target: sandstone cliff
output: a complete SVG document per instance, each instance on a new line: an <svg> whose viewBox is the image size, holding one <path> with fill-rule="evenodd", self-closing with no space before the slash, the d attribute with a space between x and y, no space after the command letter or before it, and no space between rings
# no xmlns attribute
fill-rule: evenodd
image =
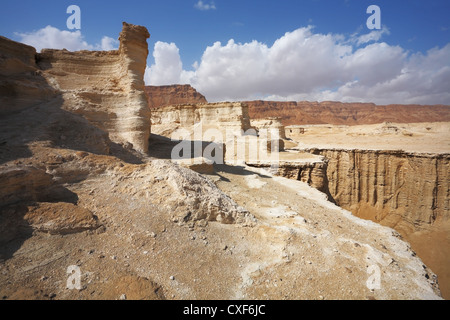
<svg viewBox="0 0 450 320"><path fill-rule="evenodd" d="M282 123L286 126L293 125L324 124L345 125L353 125L374 124L386 122L409 123L450 121L450 106L436 105L431 106L413 105L396 105L380 106L369 103L313 102L284 102L262 101L249 101L249 114L252 119L262 119L270 117L278 117L282 119Z"/></svg>
<svg viewBox="0 0 450 320"><path fill-rule="evenodd" d="M23 110L49 100L57 95L57 90L47 83L36 63L36 50L32 47L18 43L0 36L0 114L1 116L19 112Z"/></svg>
<svg viewBox="0 0 450 320"><path fill-rule="evenodd" d="M118 51L100 52L89 51L73 52L46 49L37 55L38 66L45 72L49 82L54 84L61 91L64 101L63 109L81 115L100 128L108 131L112 140L119 143L129 142L139 151L146 152L148 148L148 140L150 136L150 111L147 105L143 77L145 71L148 52L146 39L150 36L146 28L124 23L119 39L120 47Z"/></svg>
<svg viewBox="0 0 450 320"><path fill-rule="evenodd" d="M239 136L241 135L241 130L246 131L251 128L250 119L248 113L248 107L242 103L214 103L210 104L193 104L169 106L152 110L152 133L159 134L170 137L171 133L178 129L185 129L190 132L194 133L195 125L202 124L202 133L210 129L217 129L222 132L223 139L225 139L227 130L234 133Z"/></svg>
<svg viewBox="0 0 450 320"><path fill-rule="evenodd" d="M422 229L437 223L446 223L450 218L449 196L450 192L450 156L446 154L420 154L406 153L401 151L375 150L318 150L311 149L312 153L322 155L328 160L327 171L330 192L337 204L351 211L359 217L372 220L395 228L404 234Z"/></svg>
<svg viewBox="0 0 450 320"><path fill-rule="evenodd" d="M148 103L150 108L157 108L171 105L186 104L199 104L208 103L205 97L194 89L191 85L169 85L167 86L146 86L145 91L148 99Z"/></svg>

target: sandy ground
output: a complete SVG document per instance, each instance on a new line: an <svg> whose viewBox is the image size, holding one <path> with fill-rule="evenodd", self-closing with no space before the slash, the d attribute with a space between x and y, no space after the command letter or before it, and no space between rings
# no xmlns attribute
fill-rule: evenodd
<svg viewBox="0 0 450 320"><path fill-rule="evenodd" d="M292 140L290 145L298 143L293 149L321 148L326 149L351 149L374 150L402 150L407 152L430 153L450 153L450 122L440 123L420 123L406 124L386 123L373 125L351 126L318 125L298 126L305 129L305 133L297 135L287 134ZM445 299L450 299L450 224L447 222L436 227L431 227L426 230L403 235L417 253L424 261L438 276L442 294Z"/></svg>
<svg viewBox="0 0 450 320"><path fill-rule="evenodd" d="M292 136L287 132L288 137L300 142L300 148L308 148L313 147L320 148L337 149L341 148L346 149L379 150L403 150L407 152L434 153L450 153L450 123L445 122L441 123L431 123L401 124L387 123L374 125L354 126L342 126L322 125L300 126L305 129L305 134Z"/></svg>

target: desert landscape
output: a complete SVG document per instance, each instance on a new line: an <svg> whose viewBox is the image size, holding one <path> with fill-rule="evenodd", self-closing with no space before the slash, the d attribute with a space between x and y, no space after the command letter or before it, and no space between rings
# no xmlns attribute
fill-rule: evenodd
<svg viewBox="0 0 450 320"><path fill-rule="evenodd" d="M119 50L70 52L66 50L44 49L39 53L32 47L0 36L0 299L11 300L391 300L450 300L450 216L449 212L450 106L350 104L335 102L288 102L250 101L209 103L203 95L190 85L145 86L144 78L150 33L145 27L123 23ZM181 159L173 159L173 152L184 140L186 148ZM239 153L240 142L247 152Z"/></svg>

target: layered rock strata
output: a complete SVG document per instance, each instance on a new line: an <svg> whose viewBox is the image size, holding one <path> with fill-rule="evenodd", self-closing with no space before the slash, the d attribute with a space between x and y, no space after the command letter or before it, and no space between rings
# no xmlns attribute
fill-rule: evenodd
<svg viewBox="0 0 450 320"><path fill-rule="evenodd" d="M374 124L386 122L407 123L432 122L437 122L450 121L450 106L440 105L389 105L385 106L368 103L352 103L332 102L328 101L324 102L310 102L304 101L300 102L248 101L250 118L255 119L263 119L271 117L277 117L282 119L282 123L286 126L293 125L323 124L344 125L353 125Z"/></svg>
<svg viewBox="0 0 450 320"><path fill-rule="evenodd" d="M57 90L50 85L43 76L41 71L36 63L37 54L35 48L16 42L0 36L0 115L5 116L13 113L17 113L34 106L54 98L58 94Z"/></svg>
<svg viewBox="0 0 450 320"><path fill-rule="evenodd" d="M167 85L165 86L146 86L145 91L148 99L148 103L150 108L156 108L173 105L183 104L187 104L208 103L205 97L194 89L191 85Z"/></svg>
<svg viewBox="0 0 450 320"><path fill-rule="evenodd" d="M54 50L46 49L37 55L38 67L46 72L49 82L53 83L62 93L64 101L63 108L69 111L83 116L96 126L109 132L111 139L119 143L131 143L136 150L146 152L148 148L148 140L150 136L150 114L145 93L143 76L145 71L148 52L147 40L150 36L146 28L125 23L119 38L120 42L119 50L103 52L88 51L72 52L64 50Z"/></svg>
<svg viewBox="0 0 450 320"><path fill-rule="evenodd" d="M337 204L351 211L359 217L370 219L409 233L434 224L447 222L450 218L449 204L450 186L450 156L446 154L418 154L384 150L330 150L312 149L307 151L323 156L328 160L327 174L330 192Z"/></svg>
<svg viewBox="0 0 450 320"><path fill-rule="evenodd" d="M170 137L173 132L179 129L184 129L193 133L201 125L201 134L210 129L216 129L220 131L223 137L221 140L225 140L227 132L239 136L251 128L250 119L248 113L248 106L242 103L214 103L210 104L193 104L169 106L152 110L152 133Z"/></svg>

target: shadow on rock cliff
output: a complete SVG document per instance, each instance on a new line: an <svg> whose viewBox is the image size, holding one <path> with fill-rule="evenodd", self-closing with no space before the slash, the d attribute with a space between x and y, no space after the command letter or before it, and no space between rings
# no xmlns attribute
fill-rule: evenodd
<svg viewBox="0 0 450 320"><path fill-rule="evenodd" d="M217 155L213 151L209 156L209 152L205 152L206 147L211 147L216 150L223 149L222 144L217 144L212 142L204 141L190 141L172 140L164 136L152 134L150 138L148 155L155 158L162 159L171 160L173 149L181 144L179 143L190 143L190 148L186 148L181 152L176 155L182 159L192 159L200 156L210 160L214 160L213 158ZM195 154L196 150L196 146L200 144L201 146L201 155Z"/></svg>
<svg viewBox="0 0 450 320"><path fill-rule="evenodd" d="M27 207L24 205L17 205L4 208L0 208L0 261L10 259L26 240L32 236L33 231L31 226L25 222L24 217L28 211Z"/></svg>

